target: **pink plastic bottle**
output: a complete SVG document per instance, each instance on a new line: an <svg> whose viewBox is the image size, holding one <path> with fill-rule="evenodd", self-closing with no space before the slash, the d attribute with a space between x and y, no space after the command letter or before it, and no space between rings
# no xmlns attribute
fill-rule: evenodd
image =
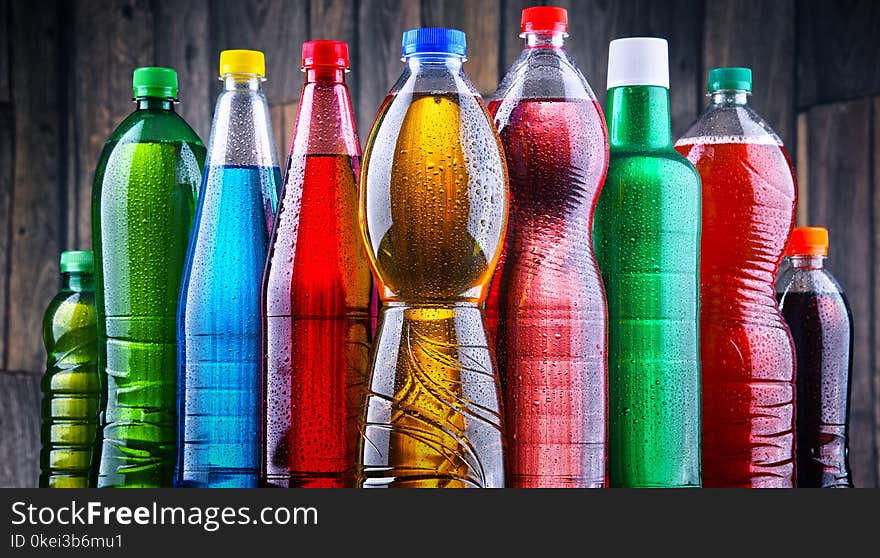
<svg viewBox="0 0 880 558"><path fill-rule="evenodd" d="M502 81L489 106L505 150L510 179L510 212L504 253L493 280L487 305L488 321L497 342L496 353L504 391L508 450L507 470L508 487L601 487L605 485L606 453L606 311L604 289L593 252L591 234L593 213L608 165L609 155L607 132L601 110L589 85L563 47L567 26L567 10L554 7L536 7L523 10L522 29L527 46Z"/></svg>

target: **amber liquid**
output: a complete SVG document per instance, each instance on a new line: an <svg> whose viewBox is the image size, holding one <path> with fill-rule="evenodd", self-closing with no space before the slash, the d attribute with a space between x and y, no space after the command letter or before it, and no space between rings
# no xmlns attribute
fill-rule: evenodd
<svg viewBox="0 0 880 558"><path fill-rule="evenodd" d="M503 440L498 379L485 332L482 304L499 255L506 220L507 180L500 144L482 102L474 96L397 94L386 99L367 145L361 185L361 215L364 236L385 307L381 316L374 353L359 471L359 484L366 487L503 487Z"/></svg>

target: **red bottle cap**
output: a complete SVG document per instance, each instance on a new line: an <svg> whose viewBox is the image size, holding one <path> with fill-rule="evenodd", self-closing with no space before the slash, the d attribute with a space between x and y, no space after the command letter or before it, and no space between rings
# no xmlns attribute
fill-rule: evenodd
<svg viewBox="0 0 880 558"><path fill-rule="evenodd" d="M560 7L544 6L526 8L522 11L521 22L521 29L523 33L536 32L540 32L563 33L567 32L568 24L567 10Z"/></svg>
<svg viewBox="0 0 880 558"><path fill-rule="evenodd" d="M798 227L793 230L790 241L785 254L787 256L807 256L812 255L827 256L828 252L828 232L826 228L818 227Z"/></svg>
<svg viewBox="0 0 880 558"><path fill-rule="evenodd" d="M305 42L302 47L302 67L306 68L321 66L348 69L350 65L348 46L345 42L325 40L316 40Z"/></svg>

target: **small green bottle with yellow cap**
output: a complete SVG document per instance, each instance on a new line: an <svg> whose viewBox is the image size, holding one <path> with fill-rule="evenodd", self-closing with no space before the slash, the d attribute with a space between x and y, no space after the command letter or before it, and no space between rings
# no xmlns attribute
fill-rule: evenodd
<svg viewBox="0 0 880 558"><path fill-rule="evenodd" d="M88 488L98 428L98 415L100 392L97 364L97 334L94 297L93 262L92 251L66 251L61 254L60 265L62 288L49 304L44 316L42 335L47 354L47 366L42 381L41 473L39 483L40 487L59 488Z"/></svg>
<svg viewBox="0 0 880 558"><path fill-rule="evenodd" d="M134 70L133 91L136 108L109 137L99 160L93 187L92 218L95 271L99 370L104 392L100 465L96 481L98 487L163 487L172 485L176 450L176 315L179 287L206 149L199 137L175 111L178 89L177 73L171 68L149 67Z"/></svg>

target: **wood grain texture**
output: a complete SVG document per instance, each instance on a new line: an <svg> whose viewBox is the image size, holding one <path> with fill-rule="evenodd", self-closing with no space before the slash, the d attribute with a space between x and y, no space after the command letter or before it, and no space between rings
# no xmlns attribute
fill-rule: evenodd
<svg viewBox="0 0 880 558"><path fill-rule="evenodd" d="M10 91L10 75L11 39L10 35L11 7L9 0L0 0L0 103L4 103L9 102L11 98Z"/></svg>
<svg viewBox="0 0 880 558"><path fill-rule="evenodd" d="M791 154L795 154L797 138L794 107L791 101L795 93L795 19L795 0L777 0L770 2L759 0L714 0L706 3L703 42L703 62L701 87L705 86L708 71L718 66L743 66L752 68L754 87L750 102L782 139Z"/></svg>
<svg viewBox="0 0 880 558"><path fill-rule="evenodd" d="M44 355L39 334L43 311L59 285L58 256L64 242L64 195L60 188L64 160L61 127L64 106L58 86L61 30L60 3L15 1L13 5L11 26L16 47L13 51L13 114L14 154L9 237L4 240L10 251L8 265L10 272L8 288L6 362L9 368L20 370L42 370Z"/></svg>
<svg viewBox="0 0 880 558"><path fill-rule="evenodd" d="M797 43L798 105L802 107L880 93L880 65L876 62L880 49L880 3L873 0L798 0L797 11Z"/></svg>
<svg viewBox="0 0 880 558"><path fill-rule="evenodd" d="M422 25L429 27L450 27L460 29L466 33L467 39L468 61L465 66L465 72L482 94L487 95L493 93L498 84L499 74L499 40L501 13L500 0L471 0L464 2L457 0L421 0Z"/></svg>
<svg viewBox="0 0 880 558"><path fill-rule="evenodd" d="M360 61L359 74L359 99L356 107L360 139L363 145L382 102L402 72L404 67L400 61L401 39L404 30L420 26L420 5L418 1L396 0L362 0L359 12L358 55Z"/></svg>
<svg viewBox="0 0 880 558"><path fill-rule="evenodd" d="M135 68L155 64L154 47L154 16L151 5L147 2L135 0L96 0L92 2L78 2L71 4L74 34L72 49L75 72L69 76L72 107L72 125L74 144L72 164L75 178L70 184L67 198L68 222L73 225L68 245L82 250L91 247L91 201L93 180L98 160L108 135L135 109L132 100L132 73Z"/></svg>
<svg viewBox="0 0 880 558"><path fill-rule="evenodd" d="M873 342L872 296L875 280L872 264L874 251L872 241L874 233L871 158L869 147L871 143L871 99L863 99L814 107L809 112L809 162L810 190L809 223L829 228L830 247L827 265L832 274L838 279L847 293L854 320L854 340L852 392L850 420L850 455L855 485L859 487L872 487L877 485L875 458L874 385L875 368Z"/></svg>
<svg viewBox="0 0 880 558"><path fill-rule="evenodd" d="M286 166L288 161L290 144L292 138L298 106L298 101L281 105L270 106L270 118L271 118L274 137L279 156L278 160L280 168L282 172L282 178L286 176Z"/></svg>
<svg viewBox="0 0 880 558"><path fill-rule="evenodd" d="M41 402L40 381L40 374L29 372L15 372L0 370L0 428L0 487L37 487L39 473L40 427L40 406Z"/></svg>
<svg viewBox="0 0 880 558"><path fill-rule="evenodd" d="M9 238L11 219L10 206L11 202L13 182L13 160L14 122L11 107L0 105L0 238L5 239L0 245L0 369L5 368L7 339L7 317L8 300L10 243L5 240Z"/></svg>
<svg viewBox="0 0 880 558"><path fill-rule="evenodd" d="M613 39L636 36L652 36L666 38L669 44L670 96L673 139L679 137L695 120L702 105L702 93L698 94L701 70L700 53L702 49L703 6L702 0L672 0L665 2L650 0L635 0L623 2L565 0L557 3L569 10L569 37L566 41L567 49L589 82L603 107L605 101L609 42Z"/></svg>
<svg viewBox="0 0 880 558"><path fill-rule="evenodd" d="M873 169L872 183L874 220L873 239L873 306L872 311L873 341L873 375L874 461L875 486L880 486L880 224L878 220L880 216L880 181L880 95L873 98L872 114L873 118L873 150L871 154Z"/></svg>
<svg viewBox="0 0 880 558"><path fill-rule="evenodd" d="M358 107L359 79L362 74L360 68L360 59L358 55L358 32L357 28L359 4L356 0L311 0L310 7L310 21L309 40L325 39L342 41L348 43L350 60L352 71L346 74L346 81L352 100L353 107ZM278 149L286 153L286 144L290 141L289 137L284 141L284 146L280 145Z"/></svg>
<svg viewBox="0 0 880 558"><path fill-rule="evenodd" d="M267 80L264 84L264 89L270 104L282 104L299 99L301 81L300 68L301 44L307 39L308 25L308 0L257 0L246 2L238 0L219 0L211 3L209 11L211 18L211 56L218 61L220 51L228 49L246 49L259 50L265 52L267 71Z"/></svg>
<svg viewBox="0 0 880 558"><path fill-rule="evenodd" d="M204 142L208 142L215 99L220 89L218 74L219 53L212 53L206 40L209 33L209 19L210 7L207 0L179 0L175 2L153 1L155 64L172 68L178 71L180 102L175 109L190 125Z"/></svg>

